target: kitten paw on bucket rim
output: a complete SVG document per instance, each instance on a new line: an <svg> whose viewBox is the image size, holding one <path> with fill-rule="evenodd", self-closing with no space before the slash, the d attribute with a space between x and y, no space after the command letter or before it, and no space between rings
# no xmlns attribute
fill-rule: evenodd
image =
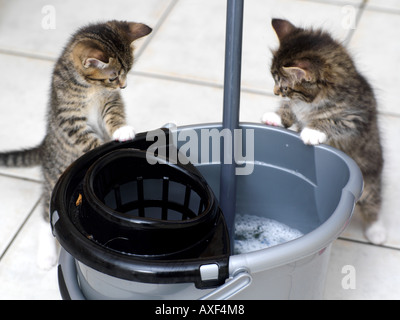
<svg viewBox="0 0 400 320"><path fill-rule="evenodd" d="M300 134L301 138L305 144L311 145L315 145L323 143L327 141L327 135L319 130L308 128L307 127L302 130Z"/></svg>
<svg viewBox="0 0 400 320"><path fill-rule="evenodd" d="M261 122L265 124L274 126L283 127L281 118L277 113L273 112L267 112L263 114L261 118Z"/></svg>
<svg viewBox="0 0 400 320"><path fill-rule="evenodd" d="M135 131L133 127L128 125L118 128L114 133L113 136L113 140L122 142L125 141L131 140L135 138Z"/></svg>

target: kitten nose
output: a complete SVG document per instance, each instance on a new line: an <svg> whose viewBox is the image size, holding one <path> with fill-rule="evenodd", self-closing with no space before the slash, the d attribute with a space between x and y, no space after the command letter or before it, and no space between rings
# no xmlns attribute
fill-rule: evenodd
<svg viewBox="0 0 400 320"><path fill-rule="evenodd" d="M275 95L279 95L280 94L280 90L279 86L275 85L273 91Z"/></svg>
<svg viewBox="0 0 400 320"><path fill-rule="evenodd" d="M122 82L120 79L119 83L119 87L122 89L126 88L127 86L127 81L126 80L122 80Z"/></svg>

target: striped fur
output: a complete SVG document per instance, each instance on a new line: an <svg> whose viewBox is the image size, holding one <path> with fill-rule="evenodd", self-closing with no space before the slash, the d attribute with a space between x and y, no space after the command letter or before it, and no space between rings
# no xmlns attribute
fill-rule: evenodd
<svg viewBox="0 0 400 320"><path fill-rule="evenodd" d="M40 146L27 150L0 153L0 166L24 166L41 165L44 179L45 218L48 218L48 210L51 193L56 182L63 171L75 160L86 152L110 140L117 129L126 126L124 107L119 88L125 88L127 75L134 62L132 42L150 33L152 29L143 24L130 22L110 21L105 23L92 24L82 28L73 35L60 56L53 70L50 99L49 103L46 134Z"/></svg>
<svg viewBox="0 0 400 320"><path fill-rule="evenodd" d="M39 165L41 164L40 156L41 156L41 146L34 148L25 150L13 151L5 153L0 153L0 166L13 167L27 167Z"/></svg>
<svg viewBox="0 0 400 320"><path fill-rule="evenodd" d="M356 161L363 174L365 186L364 192L359 204L364 217L368 224L374 223L378 220L381 203L381 176L383 164L383 157L379 130L377 122L377 105L372 88L364 77L357 71L351 58L344 47L327 33L320 30L310 30L298 28L285 20L273 19L272 25L278 36L280 43L279 48L273 52L271 72L275 82L274 93L285 98L277 112L284 127L296 126L300 132L305 128L322 132L327 138L326 142L344 151Z"/></svg>

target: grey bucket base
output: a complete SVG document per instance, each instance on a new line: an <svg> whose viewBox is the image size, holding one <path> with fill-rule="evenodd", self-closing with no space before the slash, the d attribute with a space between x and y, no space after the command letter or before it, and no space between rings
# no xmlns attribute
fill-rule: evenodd
<svg viewBox="0 0 400 320"><path fill-rule="evenodd" d="M355 204L361 195L363 183L361 173L355 162L342 152L325 145L313 147L304 145L297 134L283 129L253 124L240 124L244 135L248 129L254 131L254 171L249 175L237 176L237 213L261 216L279 221L306 234L295 240L270 248L230 257L229 266L230 277L222 288L202 290L195 288L193 284L146 284L117 279L101 273L81 264L77 267L75 259L64 252L60 259L60 263L70 298L107 299L256 299L322 299L332 242L338 237L348 224L351 218ZM210 163L197 166L218 197L220 163ZM177 133L195 130L200 138L200 130L222 129L219 124L181 127ZM185 142L177 142L179 147ZM80 287L76 284L79 277ZM244 151L246 149L244 136Z"/></svg>
<svg viewBox="0 0 400 320"><path fill-rule="evenodd" d="M193 283L173 284L151 284L127 281L109 276L92 269L78 262L63 249L60 256L60 263L63 267L66 289L63 294L63 298L78 300L84 299L101 300L107 299L128 300L193 300L197 299L210 300L270 300L274 299L285 300L312 299L322 299L325 285L325 278L328 266L331 244L323 251L292 263L251 274L244 269L228 280L224 288L201 290L196 289ZM81 281L78 286L78 277Z"/></svg>

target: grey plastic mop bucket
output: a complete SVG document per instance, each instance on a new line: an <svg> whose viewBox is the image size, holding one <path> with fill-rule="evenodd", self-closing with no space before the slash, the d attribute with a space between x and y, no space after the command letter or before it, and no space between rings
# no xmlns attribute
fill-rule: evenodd
<svg viewBox="0 0 400 320"><path fill-rule="evenodd" d="M355 204L361 195L363 183L361 173L355 162L342 152L325 145L313 146L306 146L296 133L283 129L261 125L242 123L239 127L242 131L242 151L247 149L246 143L248 134L254 135L254 158L246 164L252 166L252 173L237 176L237 192L236 213L269 218L283 223L302 232L304 236L273 247L242 254L229 256L229 270L225 283L213 288L198 288L192 281L175 283L161 283L149 282L111 275L95 269L88 263L84 263L75 258L69 248L63 246L59 263L59 284L64 298L79 299L290 299L318 299L322 298L332 242L340 235L350 221ZM198 141L198 150L190 149L192 161L197 157L196 167L202 174L218 198L220 162L201 162L201 141ZM217 124L182 127L177 131L178 150L188 141L179 138L193 136L193 131L201 139L201 131L216 129L221 130L222 126ZM212 260L203 265L199 265L199 273L203 280L216 279L221 271L218 261ZM119 148L134 147L147 147L134 140L126 143L112 143L103 147L103 152L110 152ZM57 239L60 231L57 227L60 217L58 212L52 208L52 226ZM211 159L213 149L207 150ZM82 238L82 243L90 240ZM61 244L66 243L67 239L63 239Z"/></svg>

